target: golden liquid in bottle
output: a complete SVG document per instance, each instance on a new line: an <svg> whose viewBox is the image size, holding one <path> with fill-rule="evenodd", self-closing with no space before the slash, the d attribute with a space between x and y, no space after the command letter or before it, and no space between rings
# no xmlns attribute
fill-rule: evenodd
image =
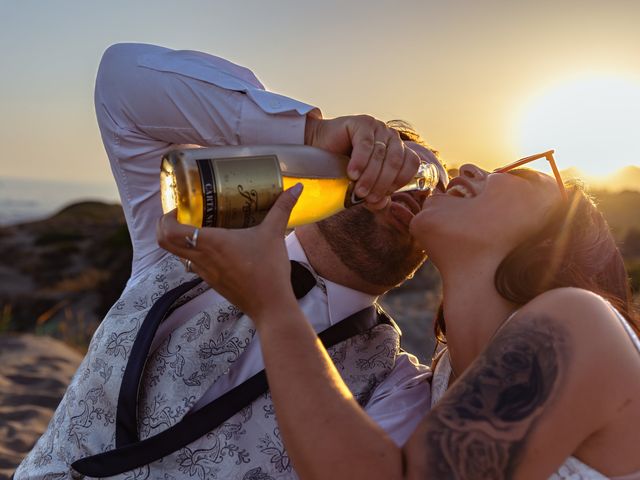
<svg viewBox="0 0 640 480"><path fill-rule="evenodd" d="M285 190L298 183L302 183L304 187L302 193L291 214L288 227L291 228L301 225L318 221L334 214L344 209L345 198L350 182L348 178L304 178L283 176L283 187Z"/></svg>
<svg viewBox="0 0 640 480"><path fill-rule="evenodd" d="M334 214L344 209L345 196L350 183L348 178L306 178L282 176L283 186L285 190L298 183L302 183L304 187L301 195L291 214L288 226L290 228L318 221ZM203 198L202 185L198 168L184 168L182 164L175 164L163 160L161 174L161 194L163 211L167 212L177 208L177 218L180 223L201 227L203 222Z"/></svg>
<svg viewBox="0 0 640 480"><path fill-rule="evenodd" d="M162 208L165 213L177 208L177 219L180 223L194 226L201 227L203 222L203 199L202 186L199 171L195 165L191 168L184 168L182 164L174 164L168 161L163 161L161 169L161 192Z"/></svg>

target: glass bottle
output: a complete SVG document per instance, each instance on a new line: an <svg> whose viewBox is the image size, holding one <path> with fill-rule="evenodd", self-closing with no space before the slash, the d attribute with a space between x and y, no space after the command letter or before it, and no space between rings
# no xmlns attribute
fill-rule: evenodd
<svg viewBox="0 0 640 480"><path fill-rule="evenodd" d="M318 221L360 202L353 194L353 182L347 177L346 170L349 158L314 147L301 145L242 145L204 148L173 149L162 158L161 171L161 190L162 206L165 213L177 208L178 222L199 227L247 228L260 223L281 192L299 182L304 185L304 189L292 213L288 224L289 228ZM413 180L397 191L434 189L438 182L438 171L434 165L423 162Z"/></svg>

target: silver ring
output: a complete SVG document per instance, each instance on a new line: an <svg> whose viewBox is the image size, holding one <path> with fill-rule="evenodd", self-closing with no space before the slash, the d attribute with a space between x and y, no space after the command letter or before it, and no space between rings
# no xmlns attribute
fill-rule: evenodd
<svg viewBox="0 0 640 480"><path fill-rule="evenodd" d="M383 141L378 140L374 142L374 145L382 145L385 149L387 148L387 144Z"/></svg>
<svg viewBox="0 0 640 480"><path fill-rule="evenodd" d="M199 229L195 228L194 232L192 236L193 237L185 236L185 240L187 241L188 247L189 248L193 248L194 250L197 246L197 242L199 233Z"/></svg>
<svg viewBox="0 0 640 480"><path fill-rule="evenodd" d="M186 260L185 265L185 271L188 273L192 273L192 261L190 260Z"/></svg>

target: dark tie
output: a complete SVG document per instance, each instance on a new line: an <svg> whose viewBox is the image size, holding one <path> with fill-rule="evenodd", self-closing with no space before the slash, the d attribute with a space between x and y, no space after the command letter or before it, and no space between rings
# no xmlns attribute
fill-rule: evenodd
<svg viewBox="0 0 640 480"><path fill-rule="evenodd" d="M300 299L306 295L316 284L316 279L309 269L297 261L291 260L291 282L296 299Z"/></svg>

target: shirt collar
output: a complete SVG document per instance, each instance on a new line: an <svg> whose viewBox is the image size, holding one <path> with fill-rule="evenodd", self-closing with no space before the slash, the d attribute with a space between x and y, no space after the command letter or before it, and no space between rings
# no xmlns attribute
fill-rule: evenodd
<svg viewBox="0 0 640 480"><path fill-rule="evenodd" d="M326 288L329 316L329 320L332 325L363 309L373 305L377 299L377 297L339 284L326 279L320 276L313 270L305 253L295 233L293 232L286 237L285 241L290 260L298 261L310 269L324 284Z"/></svg>

